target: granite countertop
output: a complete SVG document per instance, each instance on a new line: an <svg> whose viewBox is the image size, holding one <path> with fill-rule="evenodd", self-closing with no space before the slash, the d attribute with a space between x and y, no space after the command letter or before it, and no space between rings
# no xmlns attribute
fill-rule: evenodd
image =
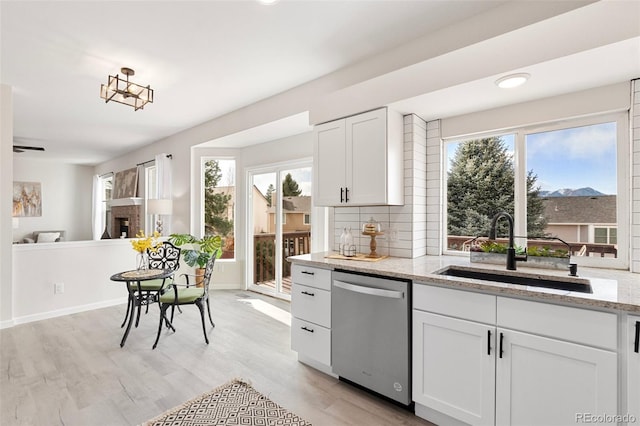
<svg viewBox="0 0 640 426"><path fill-rule="evenodd" d="M471 264L468 257L450 256L424 256L412 259L390 257L374 262L334 259L326 258L331 252L293 256L288 258L289 262L329 269L337 269L406 279L461 289L474 290L496 294L526 298L539 301L546 301L577 306L640 313L640 275L620 270L579 267L578 274L580 278L589 280L594 293L584 293L479 280L439 275L435 272L450 265L463 266L504 274L508 272L505 268L499 265L476 263ZM568 278L567 272L558 270L531 268L518 263L517 272L533 274L543 276Z"/></svg>

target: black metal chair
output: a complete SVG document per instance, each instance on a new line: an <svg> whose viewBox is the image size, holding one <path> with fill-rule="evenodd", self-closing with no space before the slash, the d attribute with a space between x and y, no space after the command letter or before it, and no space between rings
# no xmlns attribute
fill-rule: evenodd
<svg viewBox="0 0 640 426"><path fill-rule="evenodd" d="M126 324L126 320L129 314L130 310L137 306L146 305L146 309L145 313L148 313L149 304L159 300L159 295L168 288L167 283L174 280L174 274L166 278L139 282L133 282L129 284L129 299L125 319L122 324L121 329ZM179 268L179 264L181 249L170 242L164 241L161 245L154 250L147 250L147 254L149 259L149 269L170 269L175 271ZM139 323L140 313L140 308L137 313L135 325L137 327Z"/></svg>
<svg viewBox="0 0 640 426"><path fill-rule="evenodd" d="M186 285L172 283L167 291L163 293L159 296L160 310L158 333L153 349L157 346L162 329L163 321L166 323L167 327L175 332L172 322L173 322L175 306L179 308L183 305L195 304L200 311L203 332L206 344L209 344L205 322L205 304L211 326L215 327L211 314L209 296L209 286L216 258L218 254L218 250L216 250L208 261L202 279L202 287L198 287L189 283L189 276L200 278L199 276L180 274L186 278ZM171 320L167 318L166 313L169 307L171 307Z"/></svg>

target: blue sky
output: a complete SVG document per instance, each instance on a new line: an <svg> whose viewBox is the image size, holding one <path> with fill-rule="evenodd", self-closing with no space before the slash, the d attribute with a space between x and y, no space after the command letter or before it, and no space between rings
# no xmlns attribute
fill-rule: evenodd
<svg viewBox="0 0 640 426"><path fill-rule="evenodd" d="M527 170L533 170L538 177L538 182L542 190L554 190L564 188L576 189L582 187L590 187L606 194L616 194L616 123L610 123L601 124L543 133L527 135Z"/></svg>
<svg viewBox="0 0 640 426"><path fill-rule="evenodd" d="M565 188L576 189L586 187L590 187L603 193L612 195L617 193L616 176L616 122L531 134L526 135L527 165L527 170L532 170L538 178L537 183L543 191L552 191ZM508 151L514 152L515 135L505 135L501 137ZM452 157L455 151L456 143L450 143L447 148L448 158Z"/></svg>

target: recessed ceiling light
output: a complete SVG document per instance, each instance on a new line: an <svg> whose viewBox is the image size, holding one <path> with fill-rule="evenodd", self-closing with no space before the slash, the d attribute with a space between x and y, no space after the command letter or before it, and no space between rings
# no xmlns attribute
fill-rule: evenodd
<svg viewBox="0 0 640 426"><path fill-rule="evenodd" d="M526 73L519 73L507 75L498 79L495 83L498 87L503 88L514 88L519 86L523 84L530 78L530 74Z"/></svg>
<svg viewBox="0 0 640 426"><path fill-rule="evenodd" d="M256 0L260 3L266 5L270 5L274 4L280 0Z"/></svg>

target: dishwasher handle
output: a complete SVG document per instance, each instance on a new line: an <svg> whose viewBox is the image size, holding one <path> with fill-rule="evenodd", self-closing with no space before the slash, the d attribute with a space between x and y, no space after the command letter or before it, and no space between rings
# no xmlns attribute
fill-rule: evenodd
<svg viewBox="0 0 640 426"><path fill-rule="evenodd" d="M378 288L369 287L353 284L338 280L334 280L333 283L334 286L345 290L369 295L389 298L400 299L404 298L404 292L400 291L382 289Z"/></svg>

